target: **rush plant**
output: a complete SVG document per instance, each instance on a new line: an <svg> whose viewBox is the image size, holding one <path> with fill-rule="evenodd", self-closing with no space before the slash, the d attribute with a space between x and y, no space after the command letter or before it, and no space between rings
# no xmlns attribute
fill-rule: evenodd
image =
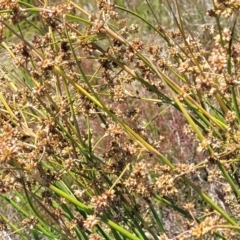
<svg viewBox="0 0 240 240"><path fill-rule="evenodd" d="M237 239L240 233L240 195L239 162L240 146L239 77L240 49L238 28L239 1L218 0L208 1L179 1L175 0L155 1L110 1L106 0L88 1L17 1L0 1L0 38L1 42L0 87L0 187L1 199L0 224L2 232L13 239L130 239L134 240L153 239Z"/></svg>

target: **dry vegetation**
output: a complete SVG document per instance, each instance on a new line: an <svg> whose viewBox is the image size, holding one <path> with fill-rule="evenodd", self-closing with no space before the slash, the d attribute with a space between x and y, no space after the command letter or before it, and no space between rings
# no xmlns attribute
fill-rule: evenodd
<svg viewBox="0 0 240 240"><path fill-rule="evenodd" d="M240 2L236 0L190 1L167 0L163 1L115 1L100 0L96 1L7 1L0 1L0 37L1 41L0 88L0 189L1 197L0 230L13 239L131 239L135 240L150 239L172 240L189 239L240 239L240 191L239 162L240 146L239 77L240 49L238 29L238 21Z"/></svg>

